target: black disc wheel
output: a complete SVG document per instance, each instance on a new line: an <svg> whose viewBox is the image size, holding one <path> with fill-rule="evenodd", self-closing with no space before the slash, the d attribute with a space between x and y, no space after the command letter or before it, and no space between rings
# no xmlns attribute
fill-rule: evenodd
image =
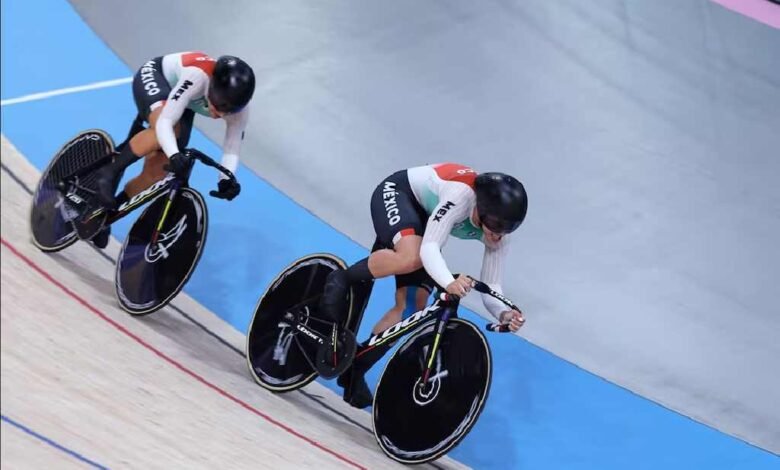
<svg viewBox="0 0 780 470"><path fill-rule="evenodd" d="M90 130L81 133L66 143L57 153L43 172L33 195L30 220L33 243L43 252L55 252L63 249L78 241L71 221L77 214L69 212L68 206L64 201L62 193L57 188L64 177L69 176L88 166L92 165L114 151L114 144L112 138L102 130ZM79 185L83 187L93 189L94 181L93 173L79 178ZM87 195L73 194L73 198L87 197Z"/></svg>
<svg viewBox="0 0 780 470"><path fill-rule="evenodd" d="M181 188L180 192L168 208L165 220L156 241L152 237L169 202L168 193L164 193L147 207L133 225L124 243L116 265L116 290L120 306L132 315L146 315L162 308L180 292L193 272L199 260L206 241L208 219L206 206L201 195L191 188Z"/></svg>
<svg viewBox="0 0 780 470"><path fill-rule="evenodd" d="M435 321L429 321L413 332L396 351L388 362L378 384L373 406L373 416L375 437L383 451L394 460L408 464L419 464L439 458L459 443L472 427L482 410L489 391L492 365L490 351L484 336L474 324L462 319L450 319L438 345L438 350L433 359L433 367L427 383L423 386L423 372L426 366L426 359L435 339Z"/></svg>
<svg viewBox="0 0 780 470"><path fill-rule="evenodd" d="M328 274L337 269L345 269L346 265L341 259L329 254L315 254L299 259L283 270L269 286L257 303L247 336L246 356L250 372L257 383L264 388L276 392L288 392L304 386L317 377L315 367L318 354L322 355L322 350L316 342L306 337L293 327L294 322L284 319L295 314L299 323L327 337L332 327L317 318L315 308L324 288ZM352 294L350 290L348 306L351 313ZM350 318L344 318L344 325Z"/></svg>

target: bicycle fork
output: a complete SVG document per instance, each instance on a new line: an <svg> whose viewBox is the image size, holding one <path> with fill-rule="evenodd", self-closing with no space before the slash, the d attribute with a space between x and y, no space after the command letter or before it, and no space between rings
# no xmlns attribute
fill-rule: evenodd
<svg viewBox="0 0 780 470"><path fill-rule="evenodd" d="M180 183L174 182L171 186L167 199L164 206L162 214L152 234L151 241L151 245L157 244L158 239L164 225L168 217L169 212L178 193L180 188Z"/></svg>
<svg viewBox="0 0 780 470"><path fill-rule="evenodd" d="M423 372L422 379L420 383L420 387L423 388L427 386L433 369L435 360L443 334L449 319L452 313L452 309L448 307L437 320L435 327L435 332L433 346L429 349L425 364L427 364Z"/></svg>

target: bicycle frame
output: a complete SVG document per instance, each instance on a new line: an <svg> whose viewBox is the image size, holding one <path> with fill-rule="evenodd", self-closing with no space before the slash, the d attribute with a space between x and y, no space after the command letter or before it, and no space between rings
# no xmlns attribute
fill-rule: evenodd
<svg viewBox="0 0 780 470"><path fill-rule="evenodd" d="M419 311L391 326L380 333L374 334L369 338L366 349L382 345L392 341L403 335L421 322L439 313L440 310L446 308L440 304L441 300L437 300L436 302L422 310Z"/></svg>
<svg viewBox="0 0 780 470"><path fill-rule="evenodd" d="M394 341L412 330L426 320L436 317L436 321L433 345L429 350L425 363L426 367L423 373L423 379L420 383L421 387L427 386L436 355L447 324L450 318L457 317L457 309L459 305L460 298L446 293L440 293L433 304L417 312L377 334L372 334L367 343L366 347L359 349L356 353L356 358L376 347ZM489 295L501 301L511 309L520 310L509 299L492 289L486 284L480 281L475 281L474 290ZM500 332L509 332L508 326L492 323L485 326L489 331ZM363 304L367 304L367 298Z"/></svg>
<svg viewBox="0 0 780 470"><path fill-rule="evenodd" d="M186 184L188 177L181 178L172 173L168 173L164 178L143 191L134 196L122 204L115 210L108 210L107 224L111 224L116 221L124 217L145 203L152 201L171 188L176 189ZM93 191L78 185L78 178L90 172L82 169L79 173L64 178L60 186L61 190L65 190L65 197L70 200L76 203L82 203L83 201L80 197L74 194L74 190L79 188L90 192ZM89 215L87 221L102 215L107 211L103 208L99 208Z"/></svg>
<svg viewBox="0 0 780 470"><path fill-rule="evenodd" d="M169 173L162 179L122 204L115 210L109 210L105 224L110 225L124 217L146 203L155 200L167 192L168 197L160 219L155 227L155 231L152 235L152 243L156 243L161 231L180 188L189 186L189 179L196 160L200 160L204 164L215 168L235 181L235 177L231 172L203 153L195 149L188 149L183 152L189 159L183 175L177 175L173 173ZM77 204L83 203L82 199L75 193L75 189L81 189L93 193L90 189L79 186L78 179L88 174L108 163L110 156L106 156L66 177L60 182L59 188L66 198ZM107 209L99 208L88 216L86 222L105 213Z"/></svg>

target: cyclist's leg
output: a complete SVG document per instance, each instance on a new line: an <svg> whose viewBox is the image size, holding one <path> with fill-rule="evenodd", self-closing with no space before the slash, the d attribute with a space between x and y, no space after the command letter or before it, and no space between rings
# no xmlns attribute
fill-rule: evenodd
<svg viewBox="0 0 780 470"><path fill-rule="evenodd" d="M114 148L116 152L121 152L129 143L130 139L140 132L146 128L145 123L145 118L143 114L139 112L131 125L131 127L125 140Z"/></svg>
<svg viewBox="0 0 780 470"><path fill-rule="evenodd" d="M420 258L420 249L422 242L422 236L415 233L411 233L402 237L394 244L392 249L389 248L381 249L372 253L368 259L368 268L375 278L380 278L392 275L401 275L410 273L422 268L422 262Z"/></svg>
<svg viewBox="0 0 780 470"><path fill-rule="evenodd" d="M419 271L422 271L422 275L427 276L423 268L410 274L406 275L396 276L396 282L395 303L376 324L372 330L372 334L377 334L381 332L405 318L416 312L425 308L431 292L430 285L421 286L417 279L421 275Z"/></svg>
<svg viewBox="0 0 780 470"><path fill-rule="evenodd" d="M372 334L376 334L382 331L400 321L407 308L407 291L410 290L414 291L414 288L410 289L405 286L403 287L397 287L395 293L395 303L382 317L377 323L372 330Z"/></svg>
<svg viewBox="0 0 780 470"><path fill-rule="evenodd" d="M95 182L96 186L98 203L107 208L117 207L130 198L124 190L117 196L114 195L126 167L130 165L139 159L133 151L131 147L132 138L128 136L128 139L116 148L110 163L100 168L96 173L96 178ZM110 225L107 225L90 240L97 247L101 249L106 247L110 238L111 230ZM138 130L137 126L138 118L136 118L129 134L135 133L134 137L143 132L148 132L148 129L144 130Z"/></svg>
<svg viewBox="0 0 780 470"><path fill-rule="evenodd" d="M434 283L423 267L414 272L404 275L396 276L396 305L389 310L372 329L372 334L378 334L400 321L402 317L406 317L426 307L428 298L433 290ZM355 358L355 369L361 373L366 373L396 342L388 342L368 349L368 339L361 344L361 353Z"/></svg>
<svg viewBox="0 0 780 470"><path fill-rule="evenodd" d="M168 161L167 156L161 151L154 127L163 108L159 107L149 115L150 128L142 131L130 140L130 145L133 149L146 150L143 168L140 174L129 181L122 192L116 197L116 203L120 204L164 178L167 173L164 168ZM179 147L184 148L188 144L191 132L194 112L188 109L174 128L176 134Z"/></svg>
<svg viewBox="0 0 780 470"><path fill-rule="evenodd" d="M157 103L163 100L159 100L149 104L150 99L145 99L140 90L134 90L136 97L136 103L139 109L137 116L133 122L126 138L123 142L116 146L115 150L119 152L128 145L131 139L139 133L147 129L144 123L148 120L151 123L149 127L153 129L160 112L154 114L154 111L158 109ZM191 109L187 109L179 120L180 130L177 141L179 148L183 148L187 147L190 137L195 113Z"/></svg>
<svg viewBox="0 0 780 470"><path fill-rule="evenodd" d="M139 123L140 113L132 125L127 140L118 147L113 156L112 162L98 170L96 177L98 202L106 207L118 207L143 188L133 191L132 184L130 192L127 188L114 197L114 195L126 167L140 159L137 155L142 153L147 148L151 148L147 141L149 135L154 129L143 129L143 117ZM95 246L102 249L107 246L111 232L111 228L108 224L90 240ZM147 170L147 166L162 167L167 160L160 150L146 153L150 158L145 162L144 169ZM155 180L141 184L151 185ZM154 172L147 171L147 175Z"/></svg>
<svg viewBox="0 0 780 470"><path fill-rule="evenodd" d="M376 203L379 195L378 189L372 202L372 217L378 236L378 241L368 259L367 266L370 273L378 277L395 273L396 283L396 303L373 328L373 333L378 333L398 322L405 310L411 310L410 314L424 307L428 295L433 289L434 284L423 267L419 253L426 222L428 216L411 194L411 188L405 188L401 183L409 181L404 173L404 178L396 178L401 194L395 196L399 217L391 227L393 213L380 214ZM382 207L387 197L385 187L381 185Z"/></svg>
<svg viewBox="0 0 780 470"><path fill-rule="evenodd" d="M367 268L374 277L379 278L391 275L407 275L423 268L420 256L420 249L424 232L428 217L425 211L417 201L408 180L407 171L400 171L388 178L377 187L372 197L371 210L374 227L382 246L378 249L373 250L367 261Z"/></svg>
<svg viewBox="0 0 780 470"><path fill-rule="evenodd" d="M377 249L369 257L359 261L345 270L336 270L328 276L319 307L320 314L335 321L343 316L346 308L346 294L351 285L363 281L368 281L385 276L412 272L420 267L419 251L426 219L421 217L419 205L414 197L405 171L400 171L387 178L376 187L371 199L371 214L378 240ZM373 258L380 253L379 271L375 272ZM390 199L392 207L387 210Z"/></svg>
<svg viewBox="0 0 780 470"><path fill-rule="evenodd" d="M164 168L168 160L165 153L158 149L151 152L146 155L141 173L127 182L122 193L117 198L117 203L121 204L124 201L134 196L150 186L164 177L166 173Z"/></svg>
<svg viewBox="0 0 780 470"><path fill-rule="evenodd" d="M372 334L378 334L407 317L425 308L436 284L423 267L412 273L396 276L395 305L388 310L372 329ZM392 341L369 348L367 340L360 344L360 353L356 356L351 377L352 385L357 389L362 389L362 385L354 386L361 381L365 383L364 374L391 349L396 342Z"/></svg>
<svg viewBox="0 0 780 470"><path fill-rule="evenodd" d="M158 57L147 62L134 75L132 87L134 100L140 117L150 123L150 128L142 129L138 119L133 123L127 140L120 145L119 153L115 155L111 163L100 169L97 176L98 201L106 207L116 206L117 201L113 197L124 170L143 156L148 154L159 148L154 130L154 125L165 101L170 92L170 86L162 73L162 58ZM128 195L120 195L121 200Z"/></svg>
<svg viewBox="0 0 780 470"><path fill-rule="evenodd" d="M417 213L417 219L423 222L417 225L413 224L396 232L388 232L381 219L374 218L375 226L378 233L384 232L384 238L392 237L386 246L392 246L392 250L379 246L375 246L369 259L370 272L375 273L381 273L384 268L390 271L400 271L395 273L396 285L396 300L395 304L374 327L372 331L375 335L401 320L402 316L411 314L424 308L427 302L428 297L434 288L435 284L423 267L419 254L420 246L427 219L427 215L420 205L414 201L413 208ZM405 214L404 220L409 221L415 219ZM411 272L407 272L408 268L416 268ZM395 255L400 255L395 260L391 258Z"/></svg>
<svg viewBox="0 0 780 470"><path fill-rule="evenodd" d="M424 308L432 285L419 259L419 250L427 216L414 198L405 171L394 174L379 185L372 196L371 209L377 240L370 256L350 267L344 274L350 275L348 281L365 276L371 279L396 274L396 303L373 328L373 332L377 333L398 322L407 308L407 298L411 289L414 297L414 311ZM338 383L344 388L343 399L354 407L365 408L372 403L373 397L365 379L365 373L393 346L392 342L369 348L366 340L361 345L352 367L340 377ZM390 198L392 207L384 204ZM395 191L386 191L393 187ZM417 288L425 285L424 289Z"/></svg>
<svg viewBox="0 0 780 470"><path fill-rule="evenodd" d="M392 348L395 342L389 342L370 348L366 339L359 347L360 352L354 360L352 367L339 377L338 384L344 388L343 397L344 401L357 408L364 408L371 405L373 401L373 396L364 375ZM377 334L401 320L405 316L425 308L433 284L423 280L429 277L423 268L413 273L403 276L396 276L396 302L373 328L372 334Z"/></svg>

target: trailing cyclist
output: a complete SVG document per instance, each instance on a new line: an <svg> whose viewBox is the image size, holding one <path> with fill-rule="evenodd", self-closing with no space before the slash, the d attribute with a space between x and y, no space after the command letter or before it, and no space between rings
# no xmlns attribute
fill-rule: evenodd
<svg viewBox="0 0 780 470"><path fill-rule="evenodd" d="M370 256L343 270L336 270L329 275L319 307L321 314L334 320L342 319L346 309L346 294L352 285L394 275L396 280L396 303L373 328L372 333L376 334L401 320L407 297L413 299L415 310L423 309L434 285L444 286L448 293L463 297L472 289L471 279L467 276L453 277L440 251L450 235L463 239L480 240L485 247L480 278L500 294L503 265L509 242L508 235L519 227L525 218L527 209L527 196L523 184L513 177L502 173L479 173L466 166L451 162L411 168L394 173L377 186L371 198L371 215L377 237ZM389 343L366 349L363 354L356 357L351 368L341 375L338 382L344 389L344 400L359 409L371 405L372 396L363 376L393 345ZM509 310L495 298L483 294L483 301L489 312L512 331L517 331L525 321L520 311Z"/></svg>
<svg viewBox="0 0 780 470"><path fill-rule="evenodd" d="M179 152L188 145L195 113L227 121L223 148L222 165L235 174L239 160L239 152L249 114L247 106L251 99L255 88L255 77L252 69L245 61L233 56L223 56L215 59L201 52L181 52L150 59L135 74L133 80L133 96L138 112L126 140L118 146L111 162L97 171L97 204L106 209L113 209L162 179L167 171L180 172L186 167L186 160ZM212 191L211 196L231 200L240 193L240 184L220 174L217 191ZM123 191L114 196L125 168L143 157L145 161L141 173L127 183ZM103 249L108 243L111 227L106 227L91 239L95 245Z"/></svg>

